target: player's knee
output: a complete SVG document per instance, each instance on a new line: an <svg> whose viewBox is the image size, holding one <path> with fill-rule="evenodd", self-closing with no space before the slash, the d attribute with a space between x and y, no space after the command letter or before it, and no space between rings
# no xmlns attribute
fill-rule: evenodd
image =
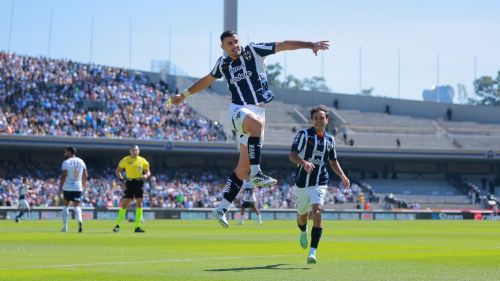
<svg viewBox="0 0 500 281"><path fill-rule="evenodd" d="M249 127L250 135L253 136L261 136L262 134L263 129L263 125L261 121L254 119L249 119Z"/></svg>
<svg viewBox="0 0 500 281"><path fill-rule="evenodd" d="M313 205L312 210L312 215L315 216L319 215L320 216L323 209L321 205Z"/></svg>

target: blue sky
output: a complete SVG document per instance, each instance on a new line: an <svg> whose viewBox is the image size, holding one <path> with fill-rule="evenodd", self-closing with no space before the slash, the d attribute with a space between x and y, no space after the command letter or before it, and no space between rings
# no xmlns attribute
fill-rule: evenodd
<svg viewBox="0 0 500 281"><path fill-rule="evenodd" d="M238 4L238 31L242 41L266 42L289 39L306 40L330 40L334 49L324 53L324 74L329 86L336 92L355 93L359 91L359 50L362 49L362 88L375 87L374 95L397 97L397 75L398 51L401 51L401 98L420 100L422 90L436 85L437 54L440 54L440 84L465 84L471 93L474 76L474 57L477 56L477 75L495 75L500 68L500 1L489 0L465 1L432 1L428 0L412 1L356 1L240 0ZM50 56L56 58L67 58L87 63L90 58L90 17L94 13L93 62L107 65L129 67L129 22L132 21L132 68L149 71L152 59L168 59L169 52L174 63L191 76L203 76L209 69L209 51L214 64L220 53L218 37L222 30L222 0L146 0L142 1L88 0L65 1L61 0L0 0L0 49L7 50L11 5L15 5L10 50L20 54L33 55L48 55L48 45L50 9L53 13ZM302 50L286 54L287 73L303 78L321 74L321 56L314 57L310 51ZM268 58L268 62L284 64L285 56L281 53ZM172 31L172 47L169 51L169 25ZM212 34L210 48L210 30Z"/></svg>

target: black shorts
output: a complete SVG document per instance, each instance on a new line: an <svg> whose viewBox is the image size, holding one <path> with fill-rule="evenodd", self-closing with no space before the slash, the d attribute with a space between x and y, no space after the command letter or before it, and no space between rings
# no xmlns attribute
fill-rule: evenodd
<svg viewBox="0 0 500 281"><path fill-rule="evenodd" d="M243 202L241 207L244 208L253 208L255 207L255 203L253 202Z"/></svg>
<svg viewBox="0 0 500 281"><path fill-rule="evenodd" d="M81 200L82 192L80 191L63 191L63 199L67 201L69 201L80 202Z"/></svg>
<svg viewBox="0 0 500 281"><path fill-rule="evenodd" d="M129 199L139 198L143 198L143 191L144 181L141 179L134 179L132 180L127 180L125 184L126 186L124 198Z"/></svg>

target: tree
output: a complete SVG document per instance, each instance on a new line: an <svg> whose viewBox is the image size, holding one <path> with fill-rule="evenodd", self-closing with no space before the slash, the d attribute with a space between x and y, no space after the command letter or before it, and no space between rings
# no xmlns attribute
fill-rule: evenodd
<svg viewBox="0 0 500 281"><path fill-rule="evenodd" d="M468 104L473 105L477 103L477 102L474 98L470 97L466 87L464 84L458 83L457 86L457 94L455 97L457 103L464 104Z"/></svg>
<svg viewBox="0 0 500 281"><path fill-rule="evenodd" d="M476 96L477 104L484 105L491 105L500 106L500 71L498 71L496 79L490 76L484 76L474 81L474 87Z"/></svg>
<svg viewBox="0 0 500 281"><path fill-rule="evenodd" d="M281 86L282 82L279 80L279 76L281 75L283 69L281 65L279 63L275 63L266 66L266 72L269 86Z"/></svg>
<svg viewBox="0 0 500 281"><path fill-rule="evenodd" d="M299 90L303 89L303 85L301 80L296 77L292 75L288 75L283 83L283 88L297 89Z"/></svg>
<svg viewBox="0 0 500 281"><path fill-rule="evenodd" d="M282 74L283 68L279 63L275 63L266 66L266 71L268 83L271 86L276 87L280 87L293 89L311 91L321 91L328 92L332 90L326 85L326 81L323 77L315 76L309 78L305 78L302 80L298 78L293 75L287 75L282 82L279 78Z"/></svg>
<svg viewBox="0 0 500 281"><path fill-rule="evenodd" d="M374 87L372 87L368 89L362 89L360 93L362 95L367 96L371 96L373 91L374 91Z"/></svg>
<svg viewBox="0 0 500 281"><path fill-rule="evenodd" d="M303 90L314 91L321 91L326 92L330 91L329 87L326 85L326 81L324 77L314 76L311 78L304 78L302 84L302 88Z"/></svg>

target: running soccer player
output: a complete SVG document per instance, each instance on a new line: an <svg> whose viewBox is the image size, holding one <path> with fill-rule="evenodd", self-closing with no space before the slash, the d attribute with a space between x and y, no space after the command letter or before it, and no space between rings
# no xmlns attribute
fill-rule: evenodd
<svg viewBox="0 0 500 281"><path fill-rule="evenodd" d="M243 196L241 201L242 201L240 213L240 225L244 224L244 218L245 210L246 208L250 208L254 210L258 217L258 221L257 224L260 225L262 224L262 217L260 212L256 205L256 197L254 192L254 188L250 182L249 181L245 181L242 186L243 190Z"/></svg>
<svg viewBox="0 0 500 281"><path fill-rule="evenodd" d="M274 96L268 85L264 61L267 56L281 51L303 49L311 49L316 56L319 50L326 50L330 47L328 41L311 42L295 41L289 41L265 43L251 43L245 47L241 46L238 36L235 31L225 31L220 35L221 47L228 55L219 58L215 66L211 72L180 93L172 97L169 102L176 105L180 103L190 96L207 88L217 79L224 77L231 95L232 104L229 109L229 116L234 129L238 134L239 162L233 173L228 177L221 204L214 210L214 215L224 228L230 227L225 214L237 195L246 176L250 173L250 181L254 187L268 187L277 183L275 179L264 174L260 168L262 140L265 124L265 111L263 105L273 100Z"/></svg>
<svg viewBox="0 0 500 281"><path fill-rule="evenodd" d="M26 177L22 179L22 183L19 187L19 203L18 207L20 210L19 214L15 217L15 222L19 224L21 217L25 214L23 213L28 212L30 211L30 207L29 203L26 199L26 195L29 191L30 186L30 182L29 178Z"/></svg>
<svg viewBox="0 0 500 281"><path fill-rule="evenodd" d="M77 157L76 156L76 147L69 146L64 149L64 155L67 159L62 162L62 171L60 184L60 188L63 192L63 209L62 213L63 225L61 232L67 232L68 228L69 204L73 203L76 218L78 222L78 233L83 231L82 211L80 205L82 195L83 187L86 186L88 175L86 166L83 160Z"/></svg>
<svg viewBox="0 0 500 281"><path fill-rule="evenodd" d="M335 142L333 136L325 132L326 125L328 124L328 110L325 106L321 105L311 109L310 114L312 122L312 127L299 131L294 140L291 149L289 157L290 161L297 165L294 190L296 198L297 210L297 224L301 232L300 237L300 244L303 249L307 248L308 241L307 232L307 223L309 212L309 207L312 207L312 213L313 225L311 233L311 239L310 250L307 259L307 264L317 264L316 252L322 233L322 220L321 215L329 179L329 175L327 169L327 163L331 168L341 179L345 187L349 188L350 182L343 171L337 159L335 147Z"/></svg>
<svg viewBox="0 0 500 281"><path fill-rule="evenodd" d="M136 207L135 220L135 228L134 232L139 233L143 233L145 232L141 227L143 212L142 203L143 205L143 191L144 181L151 176L149 168L150 166L147 160L139 155L140 151L139 147L136 145L132 145L129 151L130 155L125 157L120 161L116 170L116 174L119 180L123 182L124 178L122 172L125 169L126 180L124 183L124 196L121 202L116 226L112 230L119 233L121 224L125 218L127 209L131 201L135 200Z"/></svg>

